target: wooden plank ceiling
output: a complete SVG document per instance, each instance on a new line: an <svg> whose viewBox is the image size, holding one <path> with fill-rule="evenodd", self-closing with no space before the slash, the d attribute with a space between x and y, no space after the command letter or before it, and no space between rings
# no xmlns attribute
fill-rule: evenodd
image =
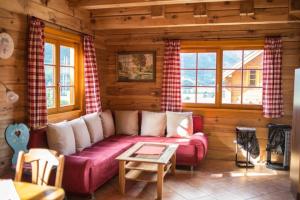
<svg viewBox="0 0 300 200"><path fill-rule="evenodd" d="M133 30L137 29L164 28L197 27L239 25L253 25L276 24L295 24L300 23L300 19L296 16L290 15L289 1L285 0L200 0L113 0L109 1L103 0L69 0L70 5L79 8L88 10L91 14L90 16L94 31L112 30L129 29Z"/></svg>

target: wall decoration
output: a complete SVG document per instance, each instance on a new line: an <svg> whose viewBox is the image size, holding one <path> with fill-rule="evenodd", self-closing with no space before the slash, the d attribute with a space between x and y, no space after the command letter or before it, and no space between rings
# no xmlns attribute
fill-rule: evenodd
<svg viewBox="0 0 300 200"><path fill-rule="evenodd" d="M155 81L155 76L156 76L155 72L156 66L156 53L154 52L119 52L117 55L117 80L120 82L148 82Z"/></svg>
<svg viewBox="0 0 300 200"><path fill-rule="evenodd" d="M27 145L29 141L29 130L27 126L25 124L21 123L19 124L10 124L7 128L5 132L5 138L8 144L13 150L14 152L12 160L12 164L14 165L17 163L17 159L19 151L21 151L28 152Z"/></svg>
<svg viewBox="0 0 300 200"><path fill-rule="evenodd" d="M5 59L9 58L13 53L14 49L14 43L12 37L7 33L4 32L0 33L0 58Z"/></svg>

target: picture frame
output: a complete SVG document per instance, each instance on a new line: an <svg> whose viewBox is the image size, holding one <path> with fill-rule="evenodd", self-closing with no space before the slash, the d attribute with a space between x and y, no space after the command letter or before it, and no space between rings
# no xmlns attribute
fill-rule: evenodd
<svg viewBox="0 0 300 200"><path fill-rule="evenodd" d="M156 52L154 51L132 51L128 52L118 52L116 58L116 67L117 81L120 82L155 82L156 78Z"/></svg>

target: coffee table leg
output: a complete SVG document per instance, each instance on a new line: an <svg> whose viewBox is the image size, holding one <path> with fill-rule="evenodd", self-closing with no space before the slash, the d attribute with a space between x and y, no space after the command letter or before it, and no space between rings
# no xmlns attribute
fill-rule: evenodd
<svg viewBox="0 0 300 200"><path fill-rule="evenodd" d="M119 164L119 185L121 194L125 194L125 181L126 183L125 176L125 166L126 162L125 161L121 161L120 159Z"/></svg>
<svg viewBox="0 0 300 200"><path fill-rule="evenodd" d="M176 152L175 152L172 157L171 160L172 165L171 168L171 173L174 175L176 172Z"/></svg>
<svg viewBox="0 0 300 200"><path fill-rule="evenodd" d="M164 170L164 164L158 164L157 180L157 199L160 200L162 199L163 187Z"/></svg>

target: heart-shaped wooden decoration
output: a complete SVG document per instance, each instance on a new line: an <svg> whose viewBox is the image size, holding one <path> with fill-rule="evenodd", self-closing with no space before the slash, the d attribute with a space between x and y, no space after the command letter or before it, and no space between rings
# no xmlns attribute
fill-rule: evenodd
<svg viewBox="0 0 300 200"><path fill-rule="evenodd" d="M13 150L14 152L12 160L12 164L16 164L19 151L29 152L28 151L27 146L29 139L29 131L28 127L24 124L20 123L21 124L10 124L7 128L5 132L5 138L8 144Z"/></svg>

